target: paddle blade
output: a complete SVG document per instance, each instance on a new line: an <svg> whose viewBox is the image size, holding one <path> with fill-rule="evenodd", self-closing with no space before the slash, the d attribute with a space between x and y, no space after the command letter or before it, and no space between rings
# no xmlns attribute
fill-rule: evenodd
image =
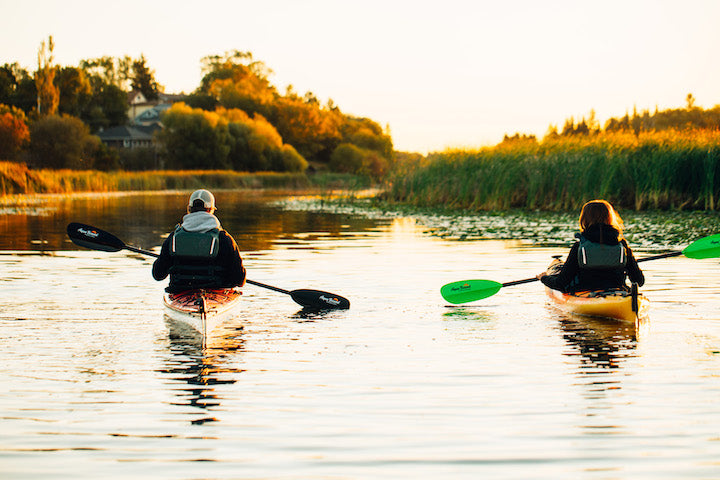
<svg viewBox="0 0 720 480"><path fill-rule="evenodd" d="M720 256L720 233L699 239L688 246L682 251L683 255L689 258L696 259L715 258Z"/></svg>
<svg viewBox="0 0 720 480"><path fill-rule="evenodd" d="M88 225L72 222L67 227L67 233L71 240L76 244L83 247L96 250L114 252L122 250L125 246L123 242L113 235L100 229Z"/></svg>
<svg viewBox="0 0 720 480"><path fill-rule="evenodd" d="M455 304L466 303L486 298L496 294L502 288L502 284L489 280L466 280L447 284L441 287L441 294L446 301Z"/></svg>
<svg viewBox="0 0 720 480"><path fill-rule="evenodd" d="M315 290L306 289L292 290L290 294L293 300L304 307L316 309L350 309L350 303L348 299L332 293Z"/></svg>

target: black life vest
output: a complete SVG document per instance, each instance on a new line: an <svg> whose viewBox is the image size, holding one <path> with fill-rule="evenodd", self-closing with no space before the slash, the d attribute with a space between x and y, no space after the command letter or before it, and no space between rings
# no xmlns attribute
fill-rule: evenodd
<svg viewBox="0 0 720 480"><path fill-rule="evenodd" d="M620 242L614 245L593 242L584 237L582 234L575 234L579 240L578 257L578 263L580 268L591 269L613 269L624 268L627 263L627 254L625 246Z"/></svg>
<svg viewBox="0 0 720 480"><path fill-rule="evenodd" d="M177 226L170 244L170 254L172 261L172 265L169 270L172 285L185 287L189 289L218 287L222 285L224 268L216 262L220 248L220 232L217 228L204 232L191 232Z"/></svg>

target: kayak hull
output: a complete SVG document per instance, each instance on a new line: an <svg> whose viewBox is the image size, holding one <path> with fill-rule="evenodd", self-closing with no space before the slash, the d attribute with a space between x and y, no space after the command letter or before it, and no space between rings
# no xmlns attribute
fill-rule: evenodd
<svg viewBox="0 0 720 480"><path fill-rule="evenodd" d="M546 293L556 306L568 313L578 315L610 319L624 322L633 323L647 316L649 309L649 300L641 294L638 295L638 313L632 310L632 297L629 292L579 292L575 294L567 294L546 287Z"/></svg>
<svg viewBox="0 0 720 480"><path fill-rule="evenodd" d="M242 292L238 289L204 289L194 290L178 293L165 293L163 299L166 316L184 323L203 335L207 335L218 325L232 316L240 305Z"/></svg>

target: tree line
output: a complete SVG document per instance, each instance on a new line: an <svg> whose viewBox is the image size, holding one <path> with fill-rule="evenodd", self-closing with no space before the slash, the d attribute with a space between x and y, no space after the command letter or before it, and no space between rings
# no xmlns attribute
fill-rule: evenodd
<svg viewBox="0 0 720 480"><path fill-rule="evenodd" d="M163 127L155 136L160 149L149 152L119 152L102 144L96 134L110 127L128 124L128 92L139 89L148 100L155 100L163 92L145 58L105 57L80 61L78 66L55 66L53 38L49 37L39 48L37 70L32 73L15 63L0 66L0 159L23 161L34 167L108 170L161 168L172 169L231 169L241 171L303 171L307 168L359 174L379 178L386 174L393 162L394 154L391 135L374 121L345 114L330 99L324 104L310 91L301 96L290 85L283 94L270 82L271 70L249 52L234 51L205 57L201 60L203 77L198 88L161 115Z"/></svg>
<svg viewBox="0 0 720 480"><path fill-rule="evenodd" d="M573 116L566 119L561 131L554 125L550 125L546 135L547 139L562 137L587 136L597 135L604 132L632 133L636 136L643 132L679 131L703 129L720 130L720 104L708 110L695 105L696 99L690 92L686 97L686 108L680 108L660 110L656 107L652 114L648 109L639 113L635 107L631 115L628 111L621 117L610 117L603 127L595 117L595 113L592 109L587 117L582 117L577 121ZM538 143L536 136L517 133L511 136L505 134L503 143L529 142Z"/></svg>

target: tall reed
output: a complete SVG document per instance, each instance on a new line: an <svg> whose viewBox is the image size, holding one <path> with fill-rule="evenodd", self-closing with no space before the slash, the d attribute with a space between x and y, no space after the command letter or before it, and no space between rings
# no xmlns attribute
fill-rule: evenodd
<svg viewBox="0 0 720 480"><path fill-rule="evenodd" d="M432 154L423 162L396 172L387 195L388 200L424 206L444 206L478 210L500 210L514 208L554 210L576 210L589 199L604 198L620 207L638 210L647 209L697 209L714 210L718 208L717 198L720 193L720 132L715 130L697 130L632 133L605 132L590 136L548 137L541 142L525 141L508 142L477 150L455 150Z"/></svg>

